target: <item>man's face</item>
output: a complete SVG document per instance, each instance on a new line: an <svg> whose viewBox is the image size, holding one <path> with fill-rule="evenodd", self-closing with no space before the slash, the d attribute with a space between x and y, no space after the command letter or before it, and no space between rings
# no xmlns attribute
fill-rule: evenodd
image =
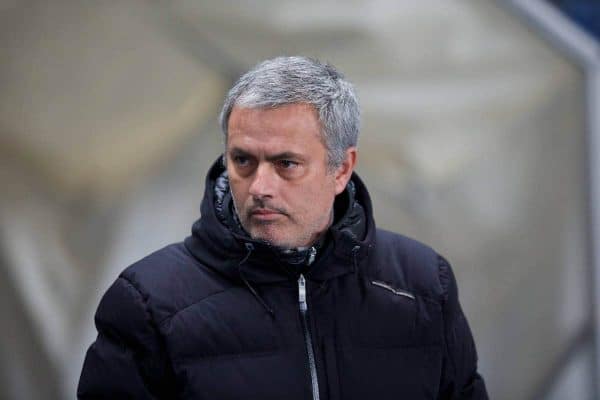
<svg viewBox="0 0 600 400"><path fill-rule="evenodd" d="M348 149L346 162L334 171L329 170L327 164L327 150L321 138L320 124L315 110L307 104L297 103L271 108L248 108L234 107L229 117L226 155L227 169L235 207L242 225L252 238L264 240L279 247L290 248L310 245L328 228L332 220L332 207L335 196L343 190L351 174L356 154L355 148Z"/></svg>

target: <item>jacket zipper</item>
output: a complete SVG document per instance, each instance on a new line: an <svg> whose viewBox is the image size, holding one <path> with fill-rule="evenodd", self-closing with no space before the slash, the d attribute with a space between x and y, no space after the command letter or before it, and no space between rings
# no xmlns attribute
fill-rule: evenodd
<svg viewBox="0 0 600 400"><path fill-rule="evenodd" d="M311 336L308 323L308 306L306 296L306 282L304 276L301 274L298 280L299 302L299 307L303 326L305 343L308 357L308 361L311 380L312 388L312 396L313 400L319 400L319 390L315 359Z"/></svg>

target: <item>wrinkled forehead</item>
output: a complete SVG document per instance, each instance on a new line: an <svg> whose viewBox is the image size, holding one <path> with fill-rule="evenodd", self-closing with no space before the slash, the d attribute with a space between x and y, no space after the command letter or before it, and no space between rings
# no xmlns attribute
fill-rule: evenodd
<svg viewBox="0 0 600 400"><path fill-rule="evenodd" d="M233 149L251 154L260 154L265 156L273 154L286 153L294 153L299 154L314 153L318 155L325 152L325 146L322 140L319 121L313 108L309 105L296 103L272 108L251 108L237 107L232 111L229 122L227 148L228 152Z"/></svg>
<svg viewBox="0 0 600 400"><path fill-rule="evenodd" d="M317 110L310 104L306 103L288 103L275 106L263 107L247 107L235 105L232 110L228 120L227 140L231 137L232 130L237 131L234 133L243 133L253 129L259 129L267 133L290 132L300 130L306 133L307 136L316 133L319 137L321 136L322 126Z"/></svg>
<svg viewBox="0 0 600 400"><path fill-rule="evenodd" d="M249 107L237 105L233 107L227 122L227 130L226 143L233 136L242 133L262 133L265 139L272 135L284 133L298 133L300 138L304 136L307 140L312 139L314 135L324 143L323 138L323 127L317 111L314 106L308 103L298 102L300 103L289 103L272 106L253 106ZM235 130L234 135L232 135L232 130Z"/></svg>

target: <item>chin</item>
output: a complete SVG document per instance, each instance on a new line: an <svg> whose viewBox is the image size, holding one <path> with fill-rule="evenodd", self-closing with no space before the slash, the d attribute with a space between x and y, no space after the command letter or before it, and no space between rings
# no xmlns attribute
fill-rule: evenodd
<svg viewBox="0 0 600 400"><path fill-rule="evenodd" d="M288 242L284 240L279 239L265 236L258 236L254 238L265 242L272 246L282 248L290 248L295 247L292 245Z"/></svg>
<svg viewBox="0 0 600 400"><path fill-rule="evenodd" d="M263 241L267 243L272 246L286 249L287 248L293 248L298 246L292 243L284 237L266 234L263 232L252 232L251 235L252 239Z"/></svg>

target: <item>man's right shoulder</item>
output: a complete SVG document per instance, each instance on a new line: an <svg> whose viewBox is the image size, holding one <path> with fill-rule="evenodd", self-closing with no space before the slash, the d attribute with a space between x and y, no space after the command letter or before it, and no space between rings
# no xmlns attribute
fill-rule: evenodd
<svg viewBox="0 0 600 400"><path fill-rule="evenodd" d="M161 322L171 317L179 311L212 295L228 289L232 283L211 269L199 262L186 248L183 243L174 243L152 253L129 266L120 274L118 279L124 279L141 295L156 321Z"/></svg>

